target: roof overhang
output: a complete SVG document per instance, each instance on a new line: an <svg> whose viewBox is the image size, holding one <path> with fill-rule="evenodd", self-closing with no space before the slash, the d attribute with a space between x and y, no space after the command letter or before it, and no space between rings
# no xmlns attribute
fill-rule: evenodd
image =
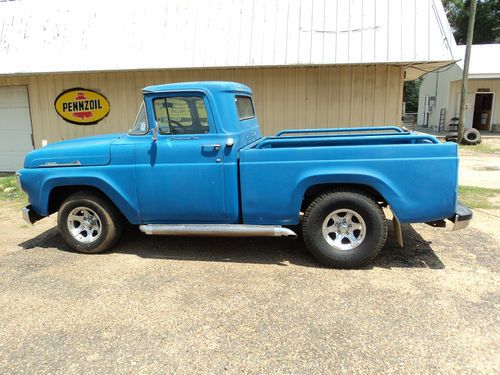
<svg viewBox="0 0 500 375"><path fill-rule="evenodd" d="M447 61L443 62L429 62L413 63L409 65L405 66L405 78L404 76L405 81L411 81L417 79L423 75L436 70L456 63L456 61Z"/></svg>

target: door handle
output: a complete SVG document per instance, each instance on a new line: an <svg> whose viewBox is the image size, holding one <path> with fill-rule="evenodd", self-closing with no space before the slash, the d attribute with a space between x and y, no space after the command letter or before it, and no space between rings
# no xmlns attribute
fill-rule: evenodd
<svg viewBox="0 0 500 375"><path fill-rule="evenodd" d="M219 144L209 144L207 145L203 145L202 148L204 150L210 150L219 151L221 147L221 145Z"/></svg>

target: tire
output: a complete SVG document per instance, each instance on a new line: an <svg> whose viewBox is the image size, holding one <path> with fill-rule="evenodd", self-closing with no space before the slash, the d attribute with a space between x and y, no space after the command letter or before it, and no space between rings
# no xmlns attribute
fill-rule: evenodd
<svg viewBox="0 0 500 375"><path fill-rule="evenodd" d="M445 137L445 141L448 142L452 142L457 143L458 141L458 136L456 133L451 135L446 135Z"/></svg>
<svg viewBox="0 0 500 375"><path fill-rule="evenodd" d="M66 199L59 208L58 215L58 225L59 231L66 243L73 249L79 252L90 254L94 254L103 252L109 249L116 244L121 234L123 224L121 215L114 205L107 198L92 192L86 191L82 191L73 194Z"/></svg>
<svg viewBox="0 0 500 375"><path fill-rule="evenodd" d="M478 130L473 128L466 130L463 135L462 142L463 143L467 145L476 145L481 143L481 136Z"/></svg>
<svg viewBox="0 0 500 375"><path fill-rule="evenodd" d="M359 268L368 265L377 255L385 243L387 235L387 225L383 211L373 199L361 192L341 190L325 193L316 198L309 206L304 214L303 229L303 236L307 248L316 259L325 265L336 268Z"/></svg>

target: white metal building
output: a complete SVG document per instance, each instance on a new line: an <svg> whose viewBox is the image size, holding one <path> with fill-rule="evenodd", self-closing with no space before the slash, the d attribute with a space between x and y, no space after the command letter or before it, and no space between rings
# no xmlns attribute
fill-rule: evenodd
<svg viewBox="0 0 500 375"><path fill-rule="evenodd" d="M500 44L472 45L469 72L469 79L464 122L465 128L474 128L481 130L500 131ZM461 89L461 82L463 71L463 58L465 54L465 46L456 46L462 60L454 64L437 70L426 75L420 88L419 103L418 124L435 128L439 126L440 115L444 109L444 117L445 129L447 129L451 119L459 116L459 112Z"/></svg>
<svg viewBox="0 0 500 375"><path fill-rule="evenodd" d="M28 149L64 139L102 133L125 131L130 127L141 99L140 89L146 85L187 80L231 80L243 82L253 88L257 113L265 135L286 128L390 125L400 124L404 79L411 79L456 60L455 43L441 3L437 0L224 0L123 1L119 3L93 0L83 2L18 0L0 3L0 170L13 170L21 165L23 155ZM95 125L82 126L65 122L54 110L54 101L64 90L81 86L104 95L110 103L110 115Z"/></svg>

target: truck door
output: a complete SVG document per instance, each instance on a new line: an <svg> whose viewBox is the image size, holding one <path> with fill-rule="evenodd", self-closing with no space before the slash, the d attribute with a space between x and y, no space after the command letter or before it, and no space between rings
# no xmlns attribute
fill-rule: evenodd
<svg viewBox="0 0 500 375"><path fill-rule="evenodd" d="M147 117L151 128L156 125L158 132L156 142L149 136L143 137L144 141L137 144L135 150L137 191L142 220L145 223L226 223L225 197L223 171L223 155L220 136L217 134L213 118L206 97L199 93L183 93L181 94L158 94L146 98Z"/></svg>

